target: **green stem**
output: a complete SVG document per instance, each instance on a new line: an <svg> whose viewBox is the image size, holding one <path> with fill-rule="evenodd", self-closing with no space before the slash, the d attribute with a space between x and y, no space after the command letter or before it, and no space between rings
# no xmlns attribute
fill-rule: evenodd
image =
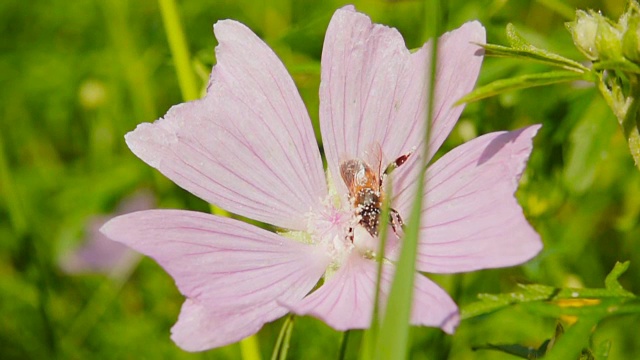
<svg viewBox="0 0 640 360"><path fill-rule="evenodd" d="M194 72L192 68L189 51L187 46L183 29L178 12L177 7L174 0L158 0L167 38L176 69L179 84L183 99L189 101L199 98L199 90Z"/></svg>
<svg viewBox="0 0 640 360"><path fill-rule="evenodd" d="M240 343L241 355L243 360L261 360L261 357L259 349L259 345L257 335L253 335L244 339Z"/></svg>
<svg viewBox="0 0 640 360"><path fill-rule="evenodd" d="M374 355L383 359L406 359L409 342L409 329L415 277L416 275L415 266L421 220L423 220L422 205L425 201L426 175L427 164L431 156L430 147L431 126L433 121L434 105L435 80L437 65L439 22L438 15L441 7L438 0L427 1L429 20L424 23L432 25L427 33L433 35L430 63L430 67L425 80L428 88L428 100L424 138L424 144L419 162L420 169L426 169L419 172L415 194L415 198L402 242L395 275L392 284L380 334L380 338L385 340L380 342L379 351Z"/></svg>
<svg viewBox="0 0 640 360"><path fill-rule="evenodd" d="M343 332L343 336L341 342L340 351L338 357L339 360L344 360L346 357L346 352L348 344L349 338L351 331L352 330L348 330Z"/></svg>
<svg viewBox="0 0 640 360"><path fill-rule="evenodd" d="M295 315L289 314L285 319L276 342L272 356L270 360L286 360L287 354L289 347L290 339L294 323Z"/></svg>

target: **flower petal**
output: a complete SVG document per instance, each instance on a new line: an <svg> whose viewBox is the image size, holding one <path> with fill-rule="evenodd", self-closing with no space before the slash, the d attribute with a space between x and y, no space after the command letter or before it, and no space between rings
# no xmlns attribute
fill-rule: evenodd
<svg viewBox="0 0 640 360"><path fill-rule="evenodd" d="M434 105L435 114L431 130L429 147L431 156L438 150L449 134L458 120L464 108L464 105L453 106L454 104L473 89L477 80L483 59L484 53L480 45L486 42L485 28L477 21L464 23L460 28L444 34L439 38L437 67L435 84Z"/></svg>
<svg viewBox="0 0 640 360"><path fill-rule="evenodd" d="M322 57L322 75L320 91L320 105L321 127L325 151L334 182L343 191L347 191L339 176L339 163L350 158L366 159L368 151L378 143L387 163L420 146L423 141L427 97L426 82L430 56L430 47L428 43L412 55L407 48L399 32L395 29L372 23L366 15L357 12L350 6L337 11L330 22L325 39ZM463 106L452 108L454 102L472 89L477 78L483 56L477 43L485 43L485 30L479 22L471 22L452 32L443 35L440 40L440 52L436 79L435 110L431 147L434 153L444 140L457 120Z"/></svg>
<svg viewBox="0 0 640 360"><path fill-rule="evenodd" d="M238 309L236 311L222 314L212 311L211 307L202 304L196 300L186 299L181 309L178 321L171 329L171 339L186 351L201 351L230 344L257 333L265 323L263 316L265 311L264 306ZM276 319L288 311L280 306L274 313Z"/></svg>
<svg viewBox="0 0 640 360"><path fill-rule="evenodd" d="M428 172L427 192L424 197L423 211L417 267L420 271L439 273L453 273L521 264L535 256L542 248L540 237L527 222L514 194L532 148L532 138L541 126L535 125L517 131L490 133L470 141L454 149L430 166ZM414 183L410 187L396 188L394 205L401 215L408 217L413 199Z"/></svg>
<svg viewBox="0 0 640 360"><path fill-rule="evenodd" d="M107 223L101 230L109 237L153 258L174 278L179 289L189 300L182 309L187 313L181 315L179 322L173 332L179 346L192 351L202 350L235 342L246 336L248 331L257 331L262 325L283 315L286 311L277 301L297 302L311 290L326 269L329 259L318 247L297 242L240 221L197 212L173 210L150 210L120 216ZM208 322L217 324L214 330L191 335L188 324L195 322L203 329L209 327ZM194 314L207 318L194 320Z"/></svg>
<svg viewBox="0 0 640 360"><path fill-rule="evenodd" d="M364 258L355 251L338 271L322 286L299 303L287 304L292 312L302 315L310 315L319 318L335 329L341 331L349 329L361 329L370 327L375 293L377 266L375 262ZM457 307L446 292L424 276L416 273L414 292L414 298L411 324L440 327L448 333L452 333L459 321ZM383 268L380 287L380 293L381 305L384 306L395 268L391 265L386 264Z"/></svg>
<svg viewBox="0 0 640 360"><path fill-rule="evenodd" d="M305 214L318 207L327 193L321 158L308 114L293 82L282 63L266 44L249 29L238 22L227 20L216 23L214 30L220 45L216 48L217 64L213 69L207 95L203 99L172 107L164 118L152 124L142 124L126 136L126 142L135 154L182 187L205 200L238 214L289 229L306 230Z"/></svg>

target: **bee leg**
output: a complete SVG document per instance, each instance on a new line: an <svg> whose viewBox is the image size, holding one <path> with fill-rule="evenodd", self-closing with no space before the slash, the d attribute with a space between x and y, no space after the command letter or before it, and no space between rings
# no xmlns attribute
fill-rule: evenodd
<svg viewBox="0 0 640 360"><path fill-rule="evenodd" d="M404 223L400 215L395 209L391 208L389 214L389 222L395 234L399 236L398 231L399 228L403 228L404 227Z"/></svg>
<svg viewBox="0 0 640 360"><path fill-rule="evenodd" d="M346 239L347 239L353 243L354 239L354 229L353 227L349 227L346 237Z"/></svg>

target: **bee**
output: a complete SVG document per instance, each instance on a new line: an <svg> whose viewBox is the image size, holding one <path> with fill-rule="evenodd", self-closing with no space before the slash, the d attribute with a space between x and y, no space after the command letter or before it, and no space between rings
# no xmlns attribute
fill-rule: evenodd
<svg viewBox="0 0 640 360"><path fill-rule="evenodd" d="M347 187L349 192L349 198L359 219L359 224L365 228L372 237L378 237L381 210L385 195L383 191L383 180L389 174L407 161L412 152L406 154L399 157L388 165L382 173L381 168L381 160L382 162L381 150L378 150L376 156L375 167L360 159L352 159L341 162L340 167L341 176ZM388 220L396 236L398 233L398 229L404 225L403 221L399 213L391 207ZM348 237L353 241L353 228L350 228Z"/></svg>

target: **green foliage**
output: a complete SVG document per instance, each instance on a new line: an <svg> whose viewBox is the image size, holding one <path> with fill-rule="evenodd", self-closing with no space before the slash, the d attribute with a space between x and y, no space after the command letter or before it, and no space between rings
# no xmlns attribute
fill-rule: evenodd
<svg viewBox="0 0 640 360"><path fill-rule="evenodd" d="M120 201L139 188L152 189L160 206L209 211L208 205L182 190L135 158L125 146L122 136L140 123L155 120L172 105L200 93L214 59L211 25L221 18L234 18L247 24L268 42L290 70L317 129L320 51L327 22L335 9L347 3L340 1L179 1L176 13L184 27L184 50L171 50L160 5L156 0L76 1L72 6L61 0L25 4L17 0L0 1L0 171L0 357L6 359L86 358L107 359L131 358L234 359L246 353L238 344L194 355L176 348L169 337L183 300L170 277L152 261L145 258L131 273L117 280L100 274L69 275L58 266L62 255L85 239L90 218L112 213ZM440 154L479 134L543 123L517 196L530 222L542 236L546 248L537 258L519 267L434 277L461 306L464 319L454 337L432 328L411 328L405 337L407 359L509 359L531 348L548 358L640 358L640 345L634 332L640 312L638 269L640 265L640 175L629 156L629 148L639 159L637 121L637 34L636 7L626 12L620 55L599 59L589 66L574 60L581 57L564 25L568 7L583 6L579 1L456 1L442 2L440 31L453 29L466 21L477 18L486 26L489 43L510 45L486 45L487 55L478 89L463 101L483 100L470 103ZM353 331L346 337L314 319L302 316L293 323L288 317L267 325L257 336L258 356L267 359L274 353L291 358L358 358L365 333ZM375 21L399 28L409 48L417 48L433 31L426 22L430 7L420 1L362 1L354 3ZM611 18L624 14L625 1L590 1L591 6ZM198 73L198 79L178 81L177 68ZM567 324L561 337L552 332L558 320ZM385 315L401 317L400 309L391 307ZM370 346L387 346L384 335ZM278 347L278 335L284 322L286 328ZM484 346L502 351L473 351ZM612 125L611 109L620 125ZM181 51L192 55L178 60Z"/></svg>

